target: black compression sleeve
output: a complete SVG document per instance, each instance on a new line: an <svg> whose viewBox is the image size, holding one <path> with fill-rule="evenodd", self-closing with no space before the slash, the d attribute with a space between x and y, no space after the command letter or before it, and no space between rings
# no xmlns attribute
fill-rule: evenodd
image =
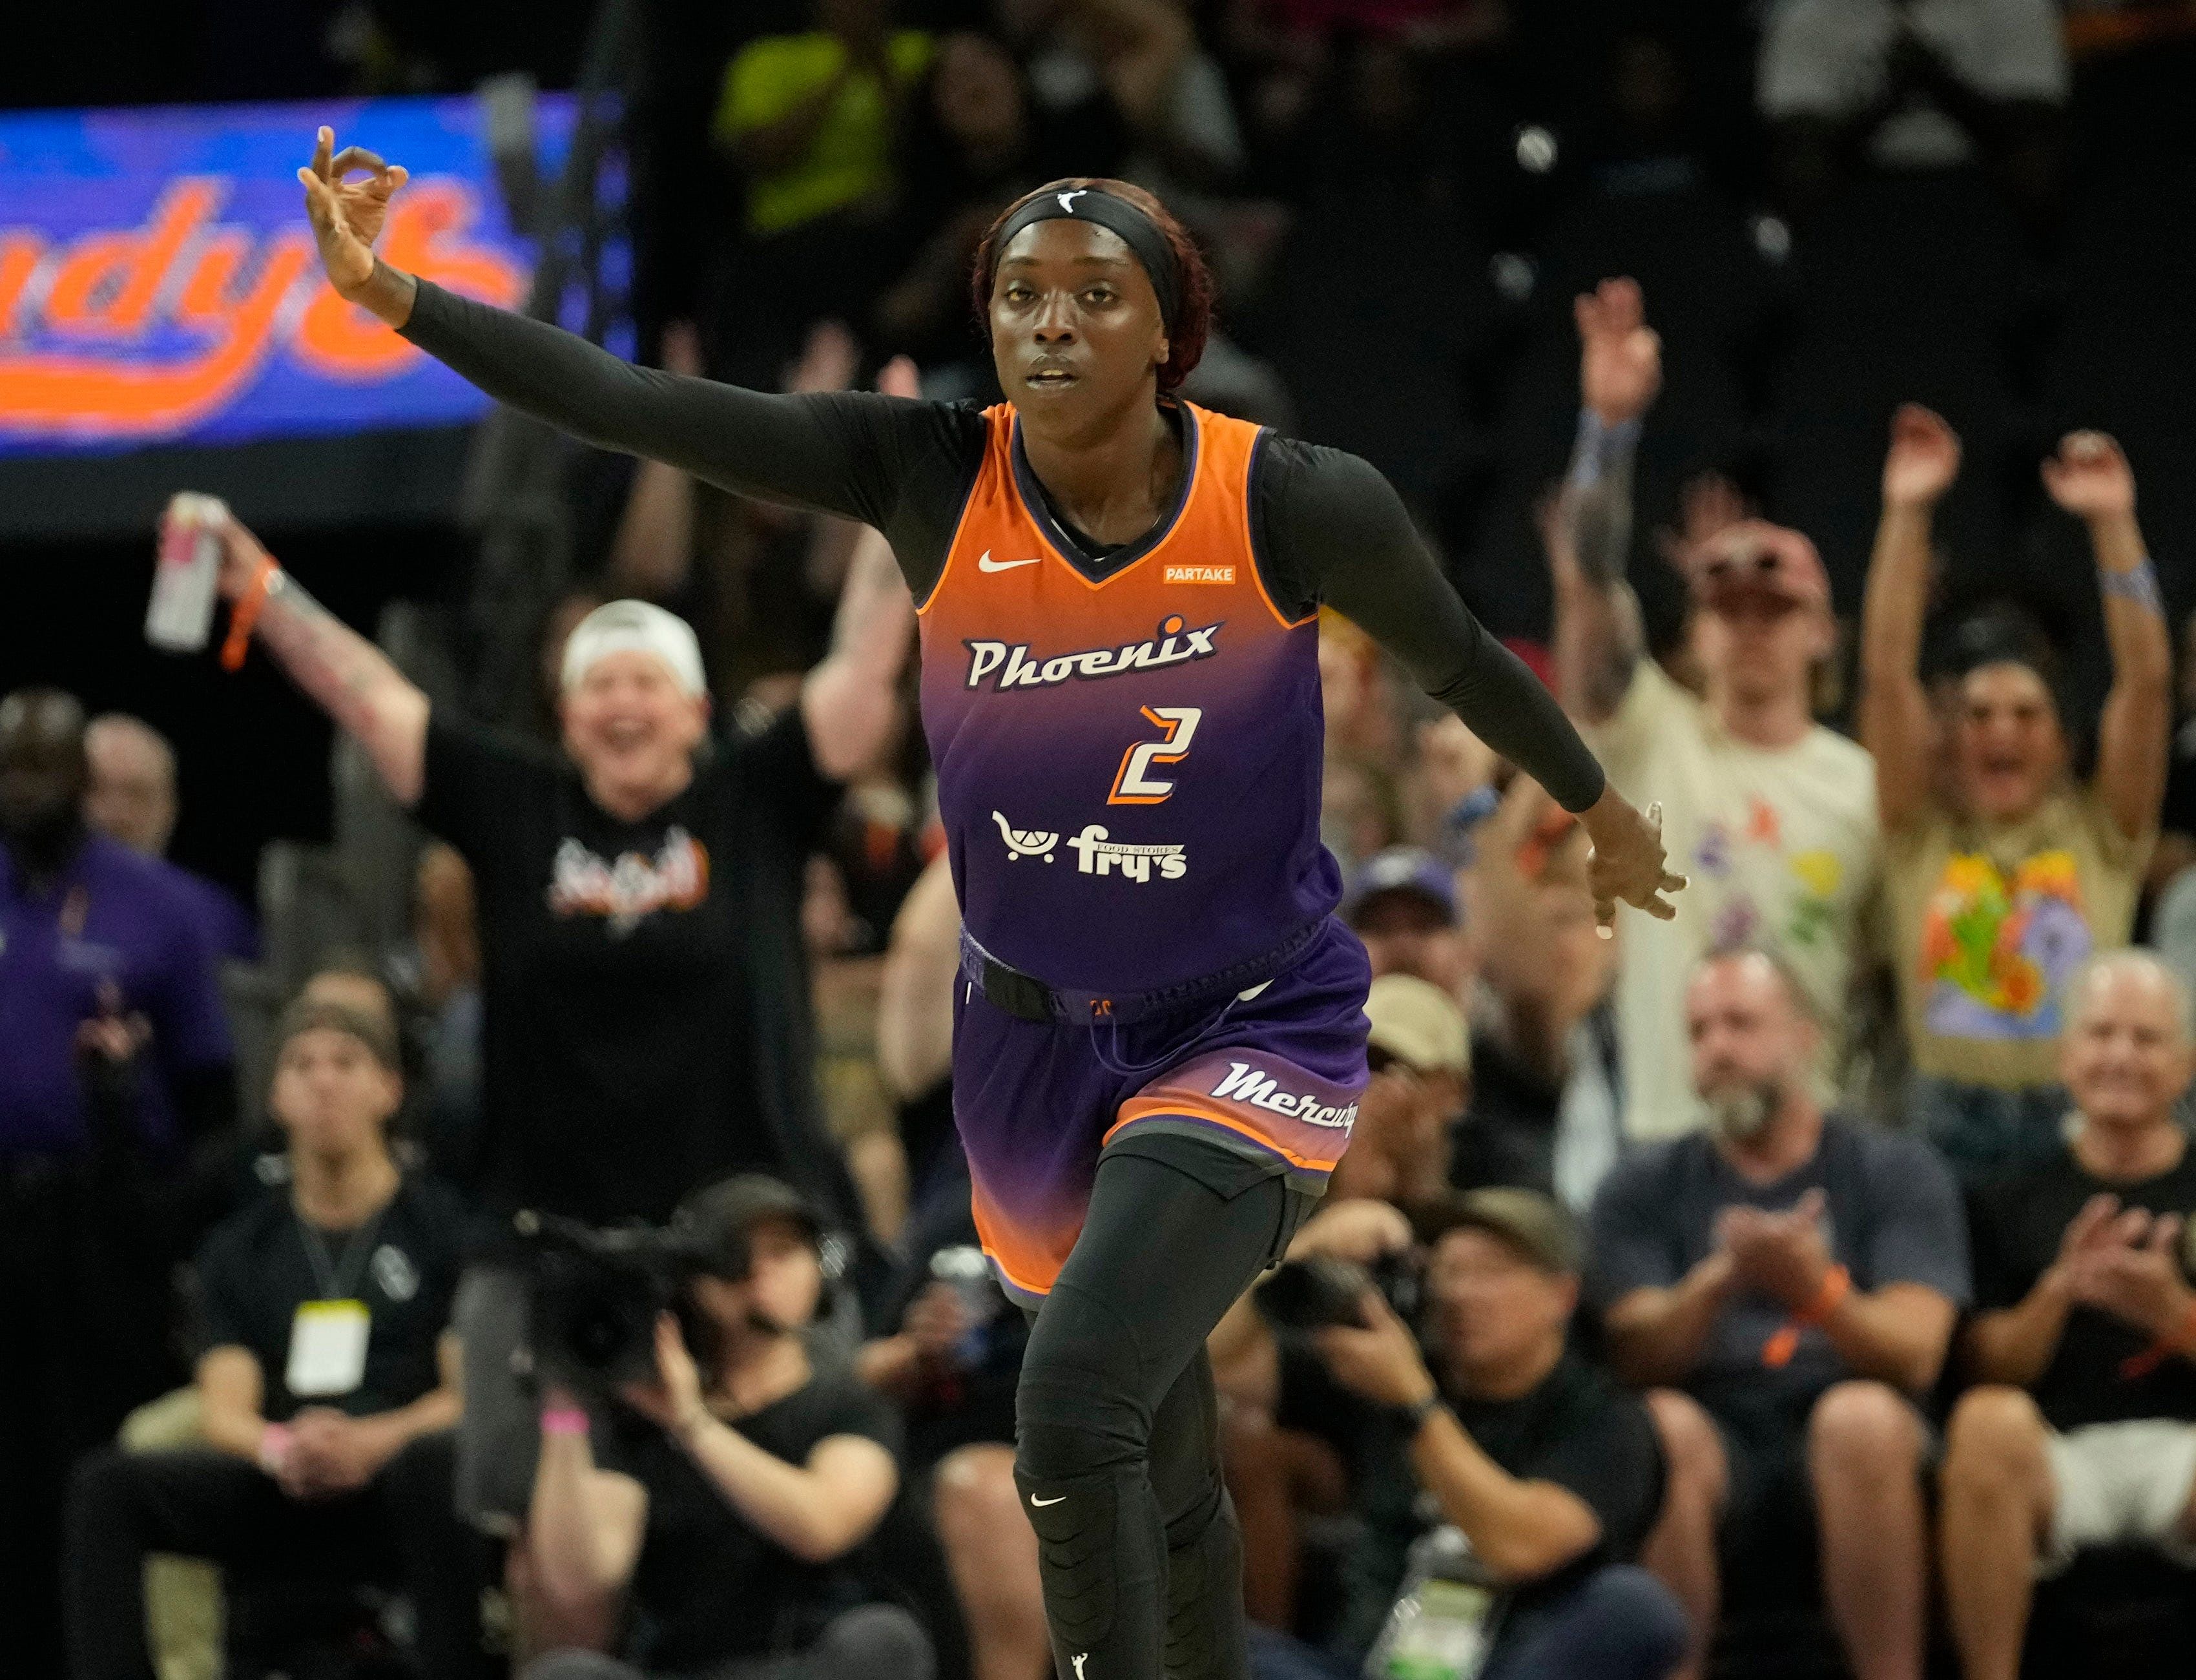
<svg viewBox="0 0 2196 1680"><path fill-rule="evenodd" d="M777 395L634 366L561 328L454 294L423 280L403 335L489 395L597 447L662 461L722 488L870 523L890 537L912 585L922 590L938 573L962 494L981 455L984 422L973 408L858 392Z"/></svg>
<svg viewBox="0 0 2196 1680"><path fill-rule="evenodd" d="M1425 691L1453 710L1489 746L1537 779L1566 810L1582 812L1601 797L1604 771L1552 696L1524 664L1487 632L1450 586L1391 485L1368 463L1346 452L1268 436L1258 459L1253 518L1270 587L1286 611L1301 612L1324 602L1356 623L1402 661Z"/></svg>

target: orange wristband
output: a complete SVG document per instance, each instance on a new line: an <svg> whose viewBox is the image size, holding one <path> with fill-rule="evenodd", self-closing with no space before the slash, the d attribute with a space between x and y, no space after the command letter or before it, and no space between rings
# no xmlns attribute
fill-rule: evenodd
<svg viewBox="0 0 2196 1680"><path fill-rule="evenodd" d="M1796 1353L1803 1330L1825 1322L1852 1291L1852 1279L1847 1267L1836 1264L1827 1272L1815 1297L1796 1311L1765 1342L1760 1358L1765 1367L1779 1370L1788 1364Z"/></svg>
<svg viewBox="0 0 2196 1680"><path fill-rule="evenodd" d="M280 569L271 557L263 558L251 583L232 607L229 628L220 654L220 664L226 672L234 673L242 667L252 633Z"/></svg>

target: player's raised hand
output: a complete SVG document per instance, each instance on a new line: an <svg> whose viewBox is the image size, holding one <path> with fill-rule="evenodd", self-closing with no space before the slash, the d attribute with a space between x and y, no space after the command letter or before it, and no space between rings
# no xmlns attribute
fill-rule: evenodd
<svg viewBox="0 0 2196 1680"><path fill-rule="evenodd" d="M312 162L298 171L323 268L338 293L354 298L373 276L373 246L383 230L390 199L409 178L403 166L388 165L378 155L358 146L335 152L333 130L324 125L318 131ZM352 182L350 176L365 171L365 179Z"/></svg>
<svg viewBox="0 0 2196 1680"><path fill-rule="evenodd" d="M2085 430L2068 434L2061 442L2058 453L2042 463L2042 479L2053 500L2065 511L2087 520L2132 514L2136 492L2131 468L2116 441L2103 432Z"/></svg>
<svg viewBox="0 0 2196 1680"><path fill-rule="evenodd" d="M1622 901L1663 921L1674 920L1676 912L1667 896L1685 889L1688 878L1667 870L1661 832L1661 813L1659 804L1641 813L1611 787L1606 787L1601 798L1581 818L1593 844L1589 857L1589 884L1604 938L1612 937L1616 903Z"/></svg>
<svg viewBox="0 0 2196 1680"><path fill-rule="evenodd" d="M1638 419L1654 401L1661 384L1661 344L1658 335L1644 323L1644 296L1637 282L1627 277L1603 280L1594 292L1575 298L1575 316L1581 343L1581 401L1607 426Z"/></svg>
<svg viewBox="0 0 2196 1680"><path fill-rule="evenodd" d="M1883 469L1881 492L1884 502L1891 506L1926 507L1936 503L1951 486L1960 469L1962 451L1959 437L1939 415L1916 403L1905 403L1896 411L1893 420L1891 442Z"/></svg>

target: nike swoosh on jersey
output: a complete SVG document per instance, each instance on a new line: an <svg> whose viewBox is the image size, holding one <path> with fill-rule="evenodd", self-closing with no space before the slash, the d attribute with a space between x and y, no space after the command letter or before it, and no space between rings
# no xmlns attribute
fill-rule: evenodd
<svg viewBox="0 0 2196 1680"><path fill-rule="evenodd" d="M1030 1502L1033 1507L1043 1508L1063 1502L1067 1496L1062 1495L1049 1498L1041 1498L1032 1495Z"/></svg>
<svg viewBox="0 0 2196 1680"><path fill-rule="evenodd" d="M991 557L991 551L986 549L980 557L978 563L979 570L985 573L997 573L1038 563L1043 557L1036 557L1005 562L994 562Z"/></svg>

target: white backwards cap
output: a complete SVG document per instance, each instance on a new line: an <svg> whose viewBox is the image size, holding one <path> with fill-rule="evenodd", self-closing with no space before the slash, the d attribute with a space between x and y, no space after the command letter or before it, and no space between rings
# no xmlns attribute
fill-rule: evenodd
<svg viewBox="0 0 2196 1680"><path fill-rule="evenodd" d="M668 611L642 600L625 599L606 603L588 614L572 631L563 649L561 684L567 691L577 684L596 662L607 655L627 650L651 654L662 661L687 696L701 697L707 690L698 641L691 626Z"/></svg>

